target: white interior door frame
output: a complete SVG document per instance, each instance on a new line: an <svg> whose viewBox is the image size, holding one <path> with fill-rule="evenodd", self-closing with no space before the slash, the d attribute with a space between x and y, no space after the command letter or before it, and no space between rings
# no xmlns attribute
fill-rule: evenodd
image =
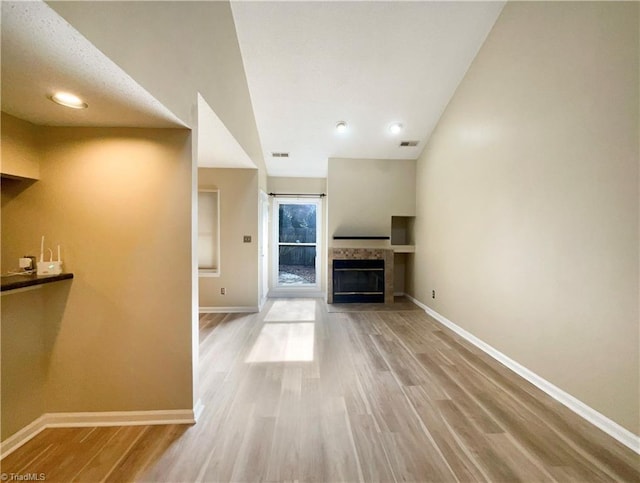
<svg viewBox="0 0 640 483"><path fill-rule="evenodd" d="M259 290L258 288L259 298L258 305L260 311L268 298L269 286L269 271L268 267L269 251L269 197L264 191L260 190L259 197Z"/></svg>

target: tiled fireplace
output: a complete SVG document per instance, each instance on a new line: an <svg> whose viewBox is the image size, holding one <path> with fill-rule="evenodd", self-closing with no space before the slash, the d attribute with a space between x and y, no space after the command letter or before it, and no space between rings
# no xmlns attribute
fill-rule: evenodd
<svg viewBox="0 0 640 483"><path fill-rule="evenodd" d="M394 259L393 250L378 248L330 248L329 252L328 283L328 303L359 302L368 302L393 303Z"/></svg>

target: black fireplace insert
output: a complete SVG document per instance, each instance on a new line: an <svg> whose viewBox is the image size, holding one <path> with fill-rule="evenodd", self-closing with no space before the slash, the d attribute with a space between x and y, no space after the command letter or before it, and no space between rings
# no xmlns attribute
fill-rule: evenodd
<svg viewBox="0 0 640 483"><path fill-rule="evenodd" d="M385 272L384 260L373 260L349 259L345 260L339 259L333 261L333 303L356 303L360 302L379 303L384 303L385 281L384 270Z"/></svg>

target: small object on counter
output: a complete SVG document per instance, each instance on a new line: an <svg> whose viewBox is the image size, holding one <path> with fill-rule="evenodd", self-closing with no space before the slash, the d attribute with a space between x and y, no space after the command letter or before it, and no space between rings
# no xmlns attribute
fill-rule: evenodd
<svg viewBox="0 0 640 483"><path fill-rule="evenodd" d="M41 241L41 248L40 259L37 265L37 275L57 275L61 274L63 270L62 265L60 250L60 245L58 245L58 260L53 262L53 252L49 247L48 250L50 255L50 259L48 262L44 261L44 236L42 236Z"/></svg>
<svg viewBox="0 0 640 483"><path fill-rule="evenodd" d="M47 262L37 262L37 275L57 275L62 273L62 261L55 261L51 260Z"/></svg>

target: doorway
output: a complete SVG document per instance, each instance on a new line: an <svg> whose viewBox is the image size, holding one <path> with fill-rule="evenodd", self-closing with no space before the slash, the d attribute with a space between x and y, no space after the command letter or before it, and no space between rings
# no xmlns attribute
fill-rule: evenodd
<svg viewBox="0 0 640 483"><path fill-rule="evenodd" d="M274 249L272 277L273 282L272 286L279 292L299 292L318 291L321 285L320 274L321 253L320 242L321 214L321 203L319 199L275 198L273 211L274 229Z"/></svg>

